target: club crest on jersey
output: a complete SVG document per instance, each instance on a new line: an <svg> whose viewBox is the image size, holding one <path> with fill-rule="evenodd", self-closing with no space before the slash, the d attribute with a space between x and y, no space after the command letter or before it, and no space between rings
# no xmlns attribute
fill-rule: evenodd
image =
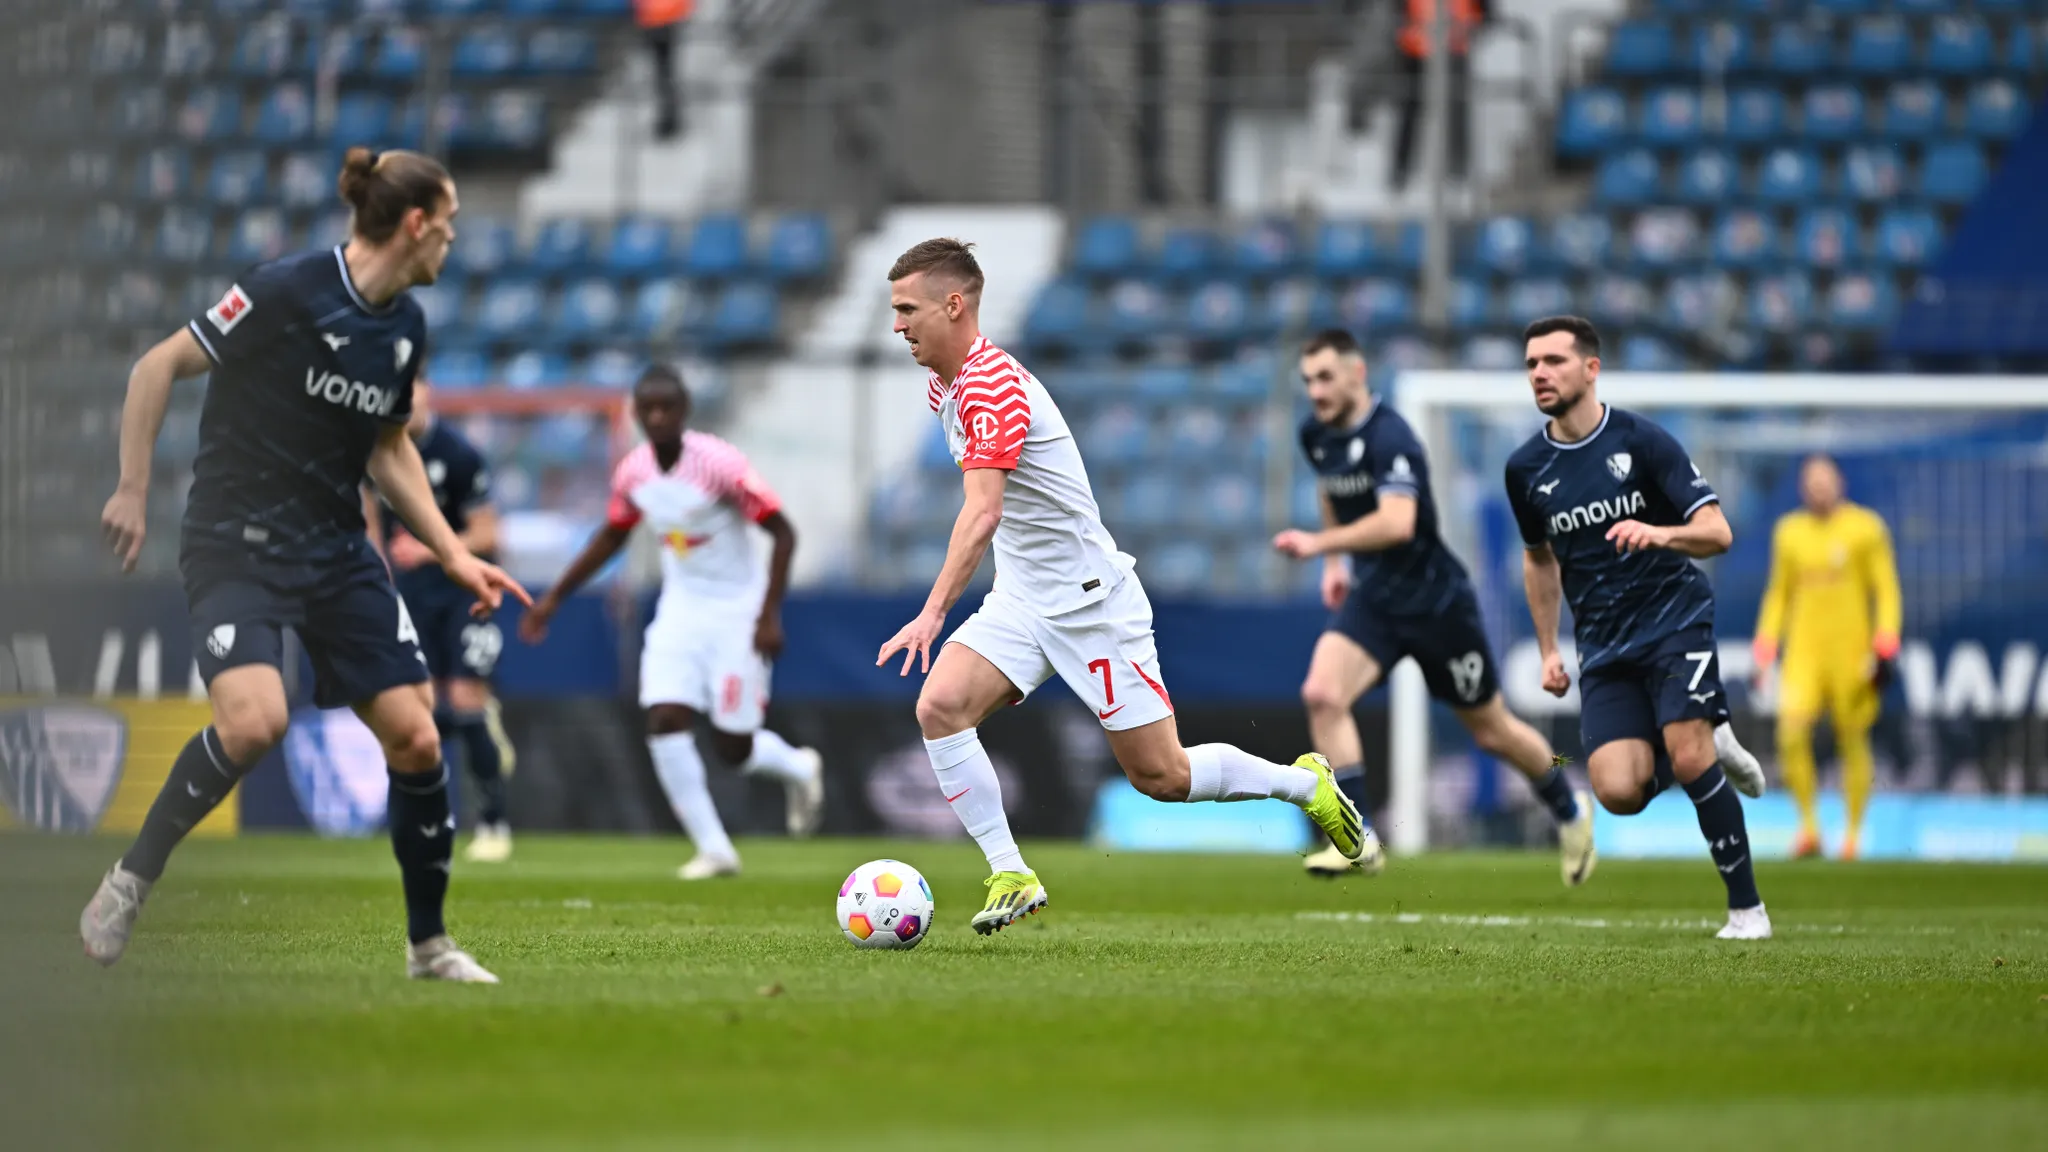
<svg viewBox="0 0 2048 1152"><path fill-rule="evenodd" d="M236 624L221 624L213 629L206 640L206 649L217 659L226 659L234 647L236 636Z"/></svg>
<svg viewBox="0 0 2048 1152"><path fill-rule="evenodd" d="M411 359L414 348L413 343L407 338L399 338L394 346L395 370L402 372Z"/></svg>
<svg viewBox="0 0 2048 1152"><path fill-rule="evenodd" d="M219 333L226 335L244 319L252 309L252 302L238 284L230 286L223 298L213 307L207 311L206 316Z"/></svg>
<svg viewBox="0 0 2048 1152"><path fill-rule="evenodd" d="M128 726L120 714L97 707L61 704L16 710L0 715L0 797L16 821L45 831L83 833L96 829L122 777Z"/></svg>
<svg viewBox="0 0 2048 1152"><path fill-rule="evenodd" d="M1363 440L1359 438L1352 438L1349 443L1347 449L1347 459L1350 464L1355 465L1361 461L1365 451L1365 446Z"/></svg>
<svg viewBox="0 0 2048 1152"><path fill-rule="evenodd" d="M1632 470L1632 457L1626 451L1609 456L1606 462L1608 469L1615 480L1620 481L1626 480Z"/></svg>
<svg viewBox="0 0 2048 1152"><path fill-rule="evenodd" d="M693 550L707 544L712 538L708 535L691 536L679 531L671 531L663 535L663 541L666 547L677 556L684 556Z"/></svg>

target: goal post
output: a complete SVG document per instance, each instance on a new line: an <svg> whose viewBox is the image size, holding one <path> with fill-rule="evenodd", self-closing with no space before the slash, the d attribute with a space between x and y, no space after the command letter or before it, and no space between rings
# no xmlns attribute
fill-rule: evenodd
<svg viewBox="0 0 2048 1152"><path fill-rule="evenodd" d="M1912 521L1900 546L1908 631L1950 623L1963 606L2012 585L1997 576L2027 562L2030 536L2048 530L2048 376L1827 375L1610 372L1598 378L1601 400L1640 412L1671 427L1722 496L1739 527L1737 546L1748 589L1769 548L1769 521L1756 520L1786 511L1788 466L1815 450L1856 454L1868 487L1885 489L1878 511ZM1525 379L1515 372L1425 371L1402 372L1393 391L1396 406L1416 430L1431 460L1441 534L1474 573L1505 680L1516 673L1507 642L1530 631L1519 575L1519 541L1506 519L1502 474L1508 453L1543 424ZM1389 843L1396 852L1420 852L1431 843L1432 707L1419 669L1406 660L1390 676ZM1512 706L1524 686L1503 684ZM1850 498L1868 503L1852 478ZM1723 602L1716 619L1727 620L1731 606ZM1744 620L1755 605L1743 604L1736 612Z"/></svg>

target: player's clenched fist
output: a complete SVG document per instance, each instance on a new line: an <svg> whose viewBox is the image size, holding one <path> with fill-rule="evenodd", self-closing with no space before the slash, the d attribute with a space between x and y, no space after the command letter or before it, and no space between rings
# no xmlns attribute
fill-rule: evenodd
<svg viewBox="0 0 2048 1152"><path fill-rule="evenodd" d="M105 506L102 516L103 531L112 550L121 560L123 571L133 571L146 536L146 492L123 489L117 490Z"/></svg>
<svg viewBox="0 0 2048 1152"><path fill-rule="evenodd" d="M1669 544L1672 534L1669 528L1645 524L1634 520L1626 520L1616 524L1606 533L1606 539L1614 543L1617 552L1633 552L1665 547Z"/></svg>
<svg viewBox="0 0 2048 1152"><path fill-rule="evenodd" d="M1543 678L1542 685L1545 691L1561 699L1569 692L1571 685L1571 678L1566 670L1562 656L1559 652L1553 651L1543 658Z"/></svg>

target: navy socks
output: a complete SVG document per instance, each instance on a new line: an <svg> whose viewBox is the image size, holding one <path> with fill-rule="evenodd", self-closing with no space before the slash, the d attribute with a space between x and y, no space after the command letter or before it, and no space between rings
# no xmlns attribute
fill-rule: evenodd
<svg viewBox="0 0 2048 1152"><path fill-rule="evenodd" d="M1569 780L1560 767L1554 765L1542 781L1532 783L1532 787L1539 798L1551 811L1558 822L1568 823L1576 819L1579 813L1578 805Z"/></svg>
<svg viewBox="0 0 2048 1152"><path fill-rule="evenodd" d="M180 752L163 787L147 814L140 833L120 864L127 871L152 882L160 878L171 852L189 831L225 799L243 772L229 760L211 725L194 736Z"/></svg>
<svg viewBox="0 0 2048 1152"><path fill-rule="evenodd" d="M454 835L454 823L449 804L446 764L431 773L403 774L388 770L389 781L387 818L392 847L400 868L407 910L409 942L416 944L445 933L443 913Z"/></svg>
<svg viewBox="0 0 2048 1152"><path fill-rule="evenodd" d="M1763 903L1756 888L1744 814L1740 801L1718 763L1684 787L1695 805L1699 827L1709 845L1713 860L1722 877L1728 893L1728 904L1731 909L1750 908Z"/></svg>
<svg viewBox="0 0 2048 1152"><path fill-rule="evenodd" d="M436 720L442 734L444 749L452 750L459 745L463 749L469 773L477 784L477 813L479 824L498 825L506 823L506 783L503 772L502 750L492 732L485 714L480 712L437 712Z"/></svg>

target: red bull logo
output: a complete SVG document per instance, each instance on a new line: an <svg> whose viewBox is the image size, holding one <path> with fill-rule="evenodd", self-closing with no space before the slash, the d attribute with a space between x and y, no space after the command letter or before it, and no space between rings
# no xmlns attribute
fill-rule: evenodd
<svg viewBox="0 0 2048 1152"><path fill-rule="evenodd" d="M679 531L671 531L663 535L663 542L668 549L678 556L685 556L691 551L708 543L713 538L708 535L691 536Z"/></svg>

